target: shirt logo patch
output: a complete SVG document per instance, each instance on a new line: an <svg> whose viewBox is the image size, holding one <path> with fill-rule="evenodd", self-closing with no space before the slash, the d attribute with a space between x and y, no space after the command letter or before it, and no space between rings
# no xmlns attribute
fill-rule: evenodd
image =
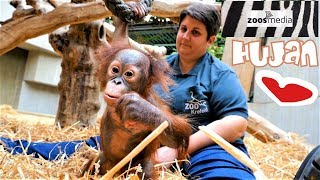
<svg viewBox="0 0 320 180"><path fill-rule="evenodd" d="M195 98L192 91L190 91L191 96L191 100L190 100L185 103L185 110L190 110L190 113L193 114L199 114L206 113L208 112L207 103L205 100L199 100Z"/></svg>

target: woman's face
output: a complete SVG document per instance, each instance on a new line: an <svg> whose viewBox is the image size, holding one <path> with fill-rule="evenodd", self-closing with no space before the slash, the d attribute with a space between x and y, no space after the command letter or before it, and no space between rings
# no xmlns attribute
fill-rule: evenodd
<svg viewBox="0 0 320 180"><path fill-rule="evenodd" d="M202 22L192 18L193 17L187 16L182 20L182 21L180 25L176 40L176 47L181 59L190 59L193 61L197 61L200 57L204 55L207 49L212 43L215 39L215 36L211 36L209 40L207 40L207 34L206 27Z"/></svg>

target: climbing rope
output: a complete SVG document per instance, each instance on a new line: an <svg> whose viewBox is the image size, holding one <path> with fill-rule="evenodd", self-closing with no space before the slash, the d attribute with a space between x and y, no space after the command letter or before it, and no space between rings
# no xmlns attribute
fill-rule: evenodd
<svg viewBox="0 0 320 180"><path fill-rule="evenodd" d="M127 22L138 21L142 19L143 18L140 18L138 14L135 14L131 7L122 0L104 0L107 7L112 13L113 14L118 17L122 20ZM145 15L147 15L151 10L151 6L153 2L153 0L142 0L139 2L130 2L132 3L136 3L135 6L139 6L144 7L145 11L146 9Z"/></svg>

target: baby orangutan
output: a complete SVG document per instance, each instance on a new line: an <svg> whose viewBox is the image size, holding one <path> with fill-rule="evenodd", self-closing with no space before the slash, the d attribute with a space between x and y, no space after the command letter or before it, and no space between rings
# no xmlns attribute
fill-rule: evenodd
<svg viewBox="0 0 320 180"><path fill-rule="evenodd" d="M190 125L185 118L172 114L168 106L157 96L152 87L155 84L159 84L166 92L168 89L168 85L173 84L168 75L170 69L167 63L164 59L158 59L147 53L137 50L131 48L128 40L128 24L118 19L114 21L119 24L117 24L113 40L110 47L106 47L102 49L97 53L100 64L99 76L102 87L105 87L104 96L107 106L100 123L101 151L99 156L100 174L104 174L119 162L128 154L148 135L164 121L169 121L169 127L157 138L151 143L137 156L133 159L131 167L141 163L146 178L156 179L157 174L153 167L156 164L155 155L157 149L163 145L178 149L178 159L185 159L187 155L187 148L192 130ZM93 160L90 160L85 170L87 170ZM122 171L127 170L126 166Z"/></svg>

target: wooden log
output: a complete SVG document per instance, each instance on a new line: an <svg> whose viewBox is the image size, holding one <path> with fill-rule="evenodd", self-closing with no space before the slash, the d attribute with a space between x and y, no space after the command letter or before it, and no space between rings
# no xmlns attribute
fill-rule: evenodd
<svg viewBox="0 0 320 180"><path fill-rule="evenodd" d="M209 127L204 126L200 126L199 129L202 131L209 137L217 144L234 157L242 163L244 164L252 170L257 180L262 180L266 179L266 178L263 172L259 167L259 166L254 163L245 153L235 147L225 140L220 136L213 131L208 128Z"/></svg>
<svg viewBox="0 0 320 180"><path fill-rule="evenodd" d="M96 20L112 16L111 12L107 10L103 1L97 1L91 2L78 4L68 3L63 4L48 13L39 16L31 15L14 20L0 27L0 56L9 51L17 46L21 43L29 39L45 34L47 34L61 27L71 24L77 24ZM151 14L156 16L165 17L178 17L180 12L188 5L195 2L204 3L215 5L220 10L220 4L210 0L206 0L202 1L198 0L184 0L180 1L162 0L155 0L152 8Z"/></svg>
<svg viewBox="0 0 320 180"><path fill-rule="evenodd" d="M29 16L18 19L8 23L4 25L0 28L0 56L5 53L19 45L21 43L29 39L45 34L49 33L61 27L71 24L77 24L104 18L105 17L112 14L107 12L104 2L99 1L95 2L91 2L82 4L77 4L67 3L62 5L58 7L54 10L46 14L39 16Z"/></svg>
<svg viewBox="0 0 320 180"><path fill-rule="evenodd" d="M112 179L113 175L117 172L132 159L137 155L149 144L157 137L168 127L169 123L166 121L165 121L161 124L139 144L125 157L101 178L103 180L107 180ZM120 141L119 143L121 143Z"/></svg>
<svg viewBox="0 0 320 180"><path fill-rule="evenodd" d="M154 0L150 14L161 17L179 17L181 11L187 7L189 5L195 3L200 3L205 4L212 5L220 11L221 9L221 3L218 3L212 0L181 0L177 1L169 0Z"/></svg>
<svg viewBox="0 0 320 180"><path fill-rule="evenodd" d="M280 140L290 143L294 142L293 141L289 134L276 126L269 121L264 118L253 111L249 109L249 114L247 132L248 132L261 141L265 143Z"/></svg>

